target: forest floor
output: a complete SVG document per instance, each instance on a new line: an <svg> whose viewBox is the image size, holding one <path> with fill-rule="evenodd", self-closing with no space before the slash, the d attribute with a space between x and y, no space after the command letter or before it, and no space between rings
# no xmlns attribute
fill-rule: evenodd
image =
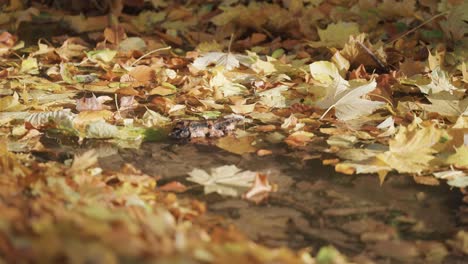
<svg viewBox="0 0 468 264"><path fill-rule="evenodd" d="M455 0L439 1L337 1L325 0L257 1L124 1L107 6L93 3L67 7L54 0L47 7L34 1L28 8L16 0L2 6L0 44L0 263L371 263L466 263L468 248L468 72L467 3Z"/></svg>

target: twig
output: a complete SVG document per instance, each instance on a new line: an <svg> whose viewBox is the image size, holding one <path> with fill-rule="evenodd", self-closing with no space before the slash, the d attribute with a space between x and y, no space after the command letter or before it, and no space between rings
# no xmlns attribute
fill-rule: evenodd
<svg viewBox="0 0 468 264"><path fill-rule="evenodd" d="M387 70L387 66L385 66L385 65L373 52L362 43L359 41L357 42L360 46L372 59L373 60L378 64L381 69L386 70Z"/></svg>
<svg viewBox="0 0 468 264"><path fill-rule="evenodd" d="M436 19L446 14L448 14L448 11L441 13L432 17L421 24L410 30L404 33L392 40L384 44L390 44L400 39L409 34L410 34L423 26Z"/></svg>
<svg viewBox="0 0 468 264"><path fill-rule="evenodd" d="M132 67L141 60L146 57L152 54L160 51L167 50L171 49L171 46L166 46L168 47L161 48L154 50L151 51L143 55L133 62L130 66Z"/></svg>

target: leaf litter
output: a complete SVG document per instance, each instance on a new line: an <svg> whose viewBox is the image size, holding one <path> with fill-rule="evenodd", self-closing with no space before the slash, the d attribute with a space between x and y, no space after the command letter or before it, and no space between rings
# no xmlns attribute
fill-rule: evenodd
<svg viewBox="0 0 468 264"><path fill-rule="evenodd" d="M464 205L459 210L460 223L468 223L467 167L468 151L466 24L463 1L301 1L254 2L222 1L214 3L155 1L107 1L92 14L94 1L83 4L80 17L57 1L49 7L39 0L29 7L19 1L2 2L0 45L0 205L2 213L0 260L8 262L90 262L103 263L168 261L276 263L353 263L386 259L416 263L439 262L465 254L467 236L463 227L447 241L403 241L383 226L357 233L360 238L344 239L347 227L338 232L309 226L303 216L316 215L317 210L303 204L302 198L282 189L281 178L261 171L245 170L229 163L203 168L192 167L187 177L159 186L159 172L149 176L128 163L116 170L103 169L98 160L108 155L93 150L72 156L52 158L56 150L44 143L52 137L62 149L70 142L81 147L92 141L105 141L121 149L141 150L146 142L166 142L169 135L173 144L186 143L209 146L244 159L284 156L303 163L317 158L344 174L376 174L383 186L397 173L410 176L417 183L433 185L443 182L461 193ZM232 196L258 204L262 230L246 230L258 237L286 239L289 233L275 230L292 222L303 239L317 239L346 250L359 250L359 242L366 245L365 253L347 257L331 246L313 251L266 247L233 233L228 227L214 230L205 226L206 204L183 195L198 185L185 186L190 182L203 186L205 193ZM331 209L317 204L322 219L383 214L391 209L372 203ZM29 27L58 24L68 23L67 35L56 35L53 31L47 36L23 33ZM402 216L393 220L417 233L426 227ZM293 205L300 213L288 208L272 210L261 207L274 202ZM259 215L241 208L242 226ZM333 201L345 202L328 187L324 194ZM142 11L126 13L131 6ZM151 164L160 170L165 164Z"/></svg>

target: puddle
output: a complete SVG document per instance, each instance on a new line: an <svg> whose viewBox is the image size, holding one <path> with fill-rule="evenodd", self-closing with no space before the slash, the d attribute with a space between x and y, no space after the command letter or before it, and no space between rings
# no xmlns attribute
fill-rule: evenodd
<svg viewBox="0 0 468 264"><path fill-rule="evenodd" d="M256 205L237 198L226 198L216 194L204 195L201 188L194 187L188 192L180 195L205 201L208 207L208 217L223 216L222 226L233 225L253 240L269 246L286 246L296 249L309 248L313 250L325 245L333 245L346 254L371 259L378 262L390 259L398 262L427 263L428 257L412 251L427 247L437 252L437 247L452 237L457 230L457 212L461 203L461 195L458 190L451 190L446 186L433 187L416 184L411 177L399 175L390 175L381 187L376 175L358 176L340 175L334 172L332 167L323 166L319 160L299 162L287 153L262 157L252 154L240 156L203 144L145 143L138 149L120 149L110 144L101 142L87 142L77 151L83 151L88 148L95 148L100 155L99 161L102 168L108 170L118 170L124 163L130 163L147 174L158 177L160 185L175 180L181 181L191 187L195 184L185 181L188 172L195 168L208 170L214 167L233 164L242 169L266 172L269 176L269 181L278 185L278 191L271 196L267 203ZM448 264L463 260L455 256L450 256Z"/></svg>

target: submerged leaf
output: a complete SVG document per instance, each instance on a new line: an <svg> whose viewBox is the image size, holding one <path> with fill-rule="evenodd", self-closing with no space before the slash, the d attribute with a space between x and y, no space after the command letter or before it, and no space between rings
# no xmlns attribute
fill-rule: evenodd
<svg viewBox="0 0 468 264"><path fill-rule="evenodd" d="M211 169L210 173L200 169L194 169L188 174L191 176L186 179L188 180L203 185L205 194L216 192L222 195L237 196L251 186L255 178L256 173L251 171L243 171L234 165L228 165Z"/></svg>

